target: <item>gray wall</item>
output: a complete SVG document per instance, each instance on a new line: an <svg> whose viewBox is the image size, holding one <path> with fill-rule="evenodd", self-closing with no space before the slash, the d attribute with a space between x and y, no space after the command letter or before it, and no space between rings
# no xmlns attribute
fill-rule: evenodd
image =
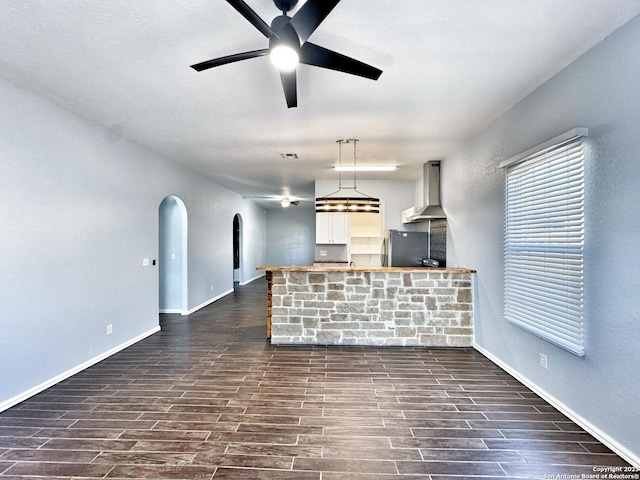
<svg viewBox="0 0 640 480"><path fill-rule="evenodd" d="M265 263L265 213L255 203L178 167L172 163L73 114L10 83L0 79L0 175L4 202L0 211L0 327L0 409L119 348L158 329L158 266L142 267L143 258L158 259L158 207L169 193L182 198L188 212L188 309L193 309L233 290L232 223L235 212L242 213L245 231L243 274L247 279L256 275L255 267ZM113 324L113 334L106 336L106 324Z"/></svg>
<svg viewBox="0 0 640 480"><path fill-rule="evenodd" d="M315 232L315 207L299 205L286 208L271 209L267 210L267 242L266 261L268 265L311 265L314 260Z"/></svg>
<svg viewBox="0 0 640 480"><path fill-rule="evenodd" d="M640 237L640 65L640 18L636 18L539 88L467 143L463 149L442 162L443 201L448 215L448 264L477 268L476 342L478 347L550 398L636 463L640 463L640 417L636 412L640 389L640 258L638 244ZM503 300L503 196L504 174L498 167L499 162L576 126L586 126L592 130L587 142L585 298L586 320L586 357L579 358L508 323L502 318ZM548 371L539 365L540 352L548 356Z"/></svg>
<svg viewBox="0 0 640 480"><path fill-rule="evenodd" d="M237 203L242 206L239 210L236 205L236 212L242 217L241 230L242 234L241 247L240 284L246 284L266 274L262 271L256 271L256 267L265 265L266 261L267 235L267 213L264 209L253 202L246 199L242 202ZM228 253L228 259L231 270L233 268L233 262L232 253L233 249L232 240L233 215L231 215L228 231L229 235L228 240L228 252L222 254ZM217 231L213 234L216 235Z"/></svg>

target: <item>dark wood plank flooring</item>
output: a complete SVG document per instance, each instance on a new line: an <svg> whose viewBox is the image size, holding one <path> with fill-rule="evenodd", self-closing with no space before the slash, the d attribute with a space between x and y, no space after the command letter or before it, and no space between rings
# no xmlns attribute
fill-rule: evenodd
<svg viewBox="0 0 640 480"><path fill-rule="evenodd" d="M555 475L594 475L594 466L622 466L628 464L524 386L473 349L271 346L265 339L266 285L259 279L191 316L161 315L162 331L0 414L0 480L24 478L67 479L72 478L225 480L362 480L551 478Z"/></svg>

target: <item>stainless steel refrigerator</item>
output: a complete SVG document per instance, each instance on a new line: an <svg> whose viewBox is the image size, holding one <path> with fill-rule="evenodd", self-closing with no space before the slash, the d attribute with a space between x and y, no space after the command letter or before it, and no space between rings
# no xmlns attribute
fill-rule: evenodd
<svg viewBox="0 0 640 480"><path fill-rule="evenodd" d="M409 266L421 266L423 259L430 258L429 243L429 233L423 232L413 232L394 230L386 230L383 242L382 256L383 266L392 266L396 267Z"/></svg>

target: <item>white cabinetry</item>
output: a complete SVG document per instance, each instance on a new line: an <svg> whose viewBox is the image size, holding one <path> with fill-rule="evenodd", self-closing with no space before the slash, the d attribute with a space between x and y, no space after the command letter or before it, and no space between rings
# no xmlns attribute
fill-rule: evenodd
<svg viewBox="0 0 640 480"><path fill-rule="evenodd" d="M349 244L349 216L346 214L336 214L320 213L316 215L316 244Z"/></svg>

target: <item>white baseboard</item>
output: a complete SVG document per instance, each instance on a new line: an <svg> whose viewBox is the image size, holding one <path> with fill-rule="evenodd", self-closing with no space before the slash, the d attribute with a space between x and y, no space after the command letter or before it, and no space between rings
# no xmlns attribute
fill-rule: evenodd
<svg viewBox="0 0 640 480"><path fill-rule="evenodd" d="M219 295L210 299L199 305L185 312L183 311L179 312L183 315L189 315L205 307L223 297L231 293L233 293L234 289L231 289Z"/></svg>
<svg viewBox="0 0 640 480"><path fill-rule="evenodd" d="M246 285L256 280L265 276L265 272L261 274L256 276L239 284L243 286Z"/></svg>
<svg viewBox="0 0 640 480"><path fill-rule="evenodd" d="M181 314L183 313L183 310L179 309L159 309L159 313L172 314L174 313Z"/></svg>
<svg viewBox="0 0 640 480"><path fill-rule="evenodd" d="M186 311L181 310L163 311L161 309L160 313L180 313L183 315L189 315L201 309L222 298L234 292L234 290L230 289L217 296L212 298L193 308ZM246 281L239 284L243 286L265 276L265 274L261 274L247 281Z"/></svg>
<svg viewBox="0 0 640 480"><path fill-rule="evenodd" d="M160 331L160 325L150 330L87 361L28 390L5 401L0 404L0 412L4 411L58 383L107 358L157 332Z"/></svg>
<svg viewBox="0 0 640 480"><path fill-rule="evenodd" d="M640 467L640 457L636 454L620 444L614 439L594 425L553 396L533 383L483 348L474 343L474 348L492 361L545 400L569 418L627 461L636 467Z"/></svg>
<svg viewBox="0 0 640 480"><path fill-rule="evenodd" d="M226 296L234 292L234 290L230 289L212 298L193 308L186 311L181 310L163 311L161 309L160 313L180 313L185 316L192 314L197 311ZM247 281L240 284L244 286L249 283L265 276L263 273Z"/></svg>

